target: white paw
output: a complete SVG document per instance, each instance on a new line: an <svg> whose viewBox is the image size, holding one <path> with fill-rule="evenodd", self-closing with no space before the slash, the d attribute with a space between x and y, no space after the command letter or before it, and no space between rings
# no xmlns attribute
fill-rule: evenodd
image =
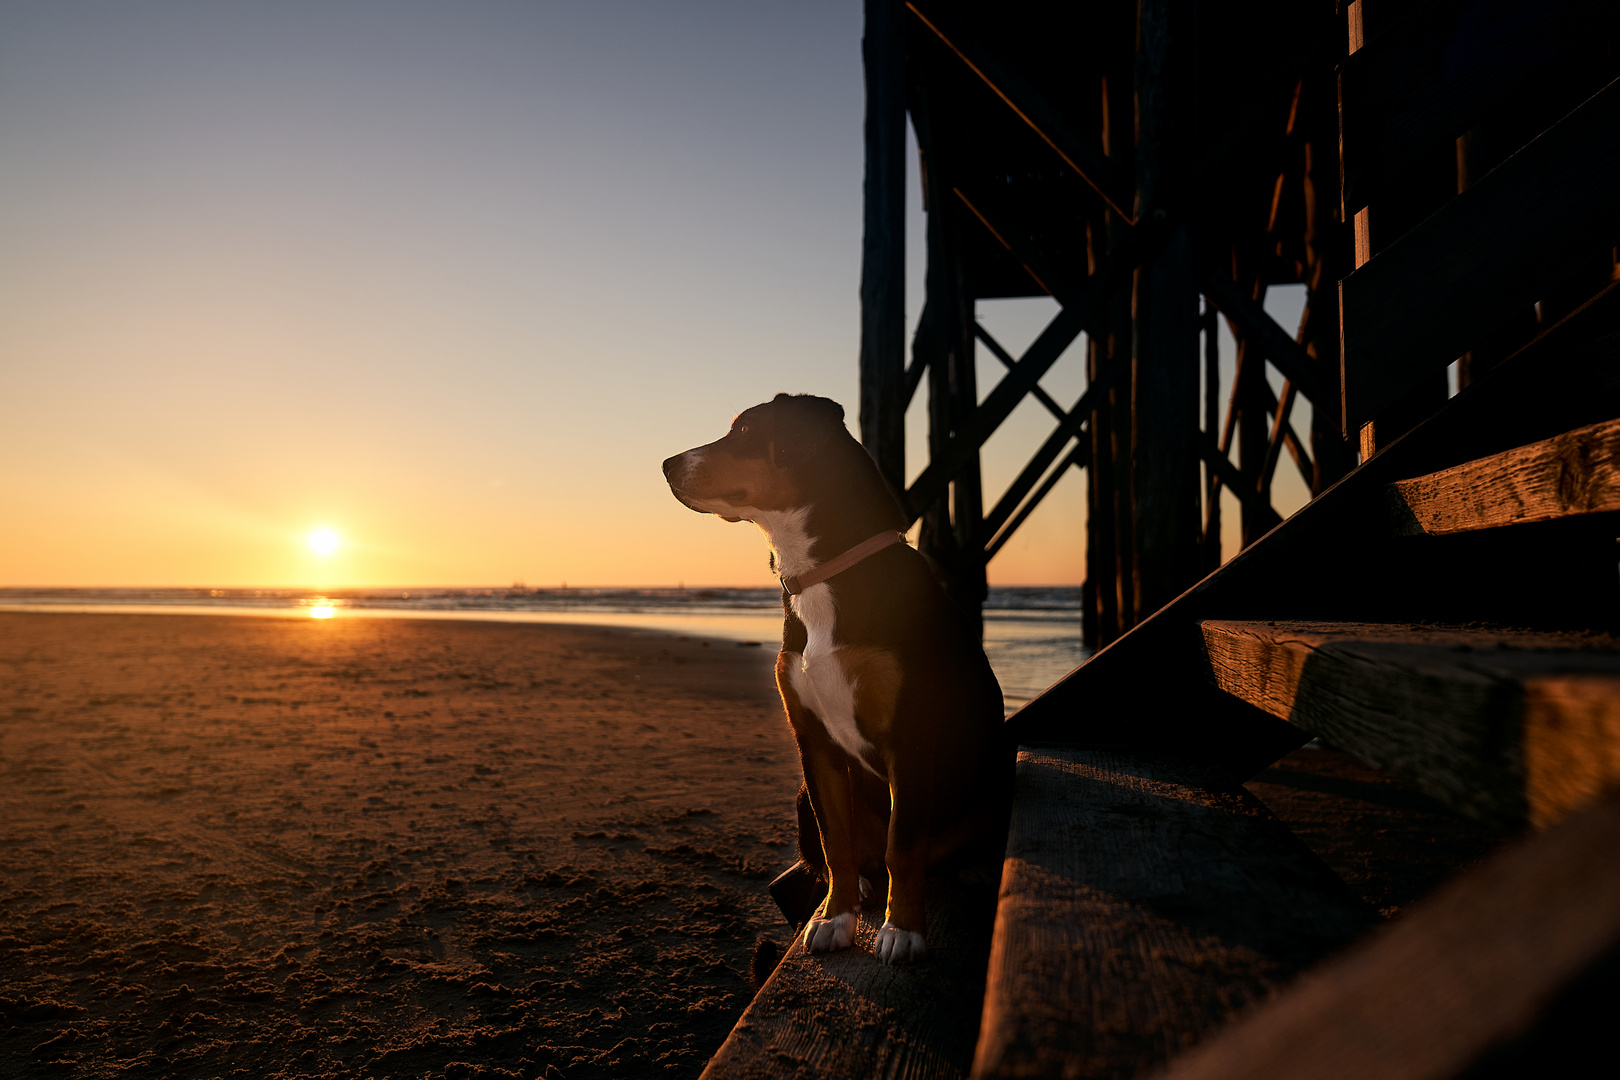
<svg viewBox="0 0 1620 1080"><path fill-rule="evenodd" d="M858 886L861 899L865 900L869 898L871 891L871 885L866 876L862 875L858 877Z"/></svg>
<svg viewBox="0 0 1620 1080"><path fill-rule="evenodd" d="M885 964L903 963L920 959L926 955L926 946L923 934L903 929L886 921L876 936L875 953L880 961Z"/></svg>
<svg viewBox="0 0 1620 1080"><path fill-rule="evenodd" d="M829 952L847 948L853 943L857 912L846 912L829 919L814 916L807 925L804 934L805 947L811 952Z"/></svg>

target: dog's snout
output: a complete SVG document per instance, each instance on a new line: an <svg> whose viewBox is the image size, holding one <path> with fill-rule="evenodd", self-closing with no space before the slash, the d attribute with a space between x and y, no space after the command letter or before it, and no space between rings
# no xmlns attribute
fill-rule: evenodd
<svg viewBox="0 0 1620 1080"><path fill-rule="evenodd" d="M666 480L673 480L676 472L679 467L683 455L677 455L666 458L662 464L662 470Z"/></svg>

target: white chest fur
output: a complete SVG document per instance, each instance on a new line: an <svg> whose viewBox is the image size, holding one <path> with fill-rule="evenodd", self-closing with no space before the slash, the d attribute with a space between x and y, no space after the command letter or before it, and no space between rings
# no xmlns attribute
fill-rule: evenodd
<svg viewBox="0 0 1620 1080"><path fill-rule="evenodd" d="M818 717L830 736L848 753L876 774L865 758L872 747L860 732L855 719L855 687L839 660L833 638L836 619L836 607L830 586L823 583L812 586L793 599L793 609L807 629L807 644L802 654L789 654L789 679L800 700Z"/></svg>
<svg viewBox="0 0 1620 1080"><path fill-rule="evenodd" d="M789 680L800 701L815 714L838 745L874 773L865 756L872 746L861 734L855 720L855 687L839 660L834 639L837 614L834 595L828 583L818 583L791 599L794 612L807 628L807 643L803 653L789 653ZM819 564L809 557L814 540L805 529L808 510L758 512L752 517L769 539L775 555L777 572L785 576L803 574Z"/></svg>

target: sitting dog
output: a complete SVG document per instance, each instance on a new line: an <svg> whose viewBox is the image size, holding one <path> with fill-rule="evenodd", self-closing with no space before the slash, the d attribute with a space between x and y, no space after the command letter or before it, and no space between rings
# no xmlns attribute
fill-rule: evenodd
<svg viewBox="0 0 1620 1080"><path fill-rule="evenodd" d="M887 909L874 949L884 964L918 959L926 953L925 876L930 867L963 855L1000 859L1013 762L1004 740L1002 694L977 637L934 579L925 558L903 542L908 521L869 456L844 427L842 406L823 397L782 395L738 415L724 438L667 459L662 468L676 498L693 510L757 524L765 532L784 591L784 643L776 665L777 684L798 744L819 846L801 835L801 851L829 879L826 901L804 929L805 946L817 953L851 946L867 880L887 876Z"/></svg>

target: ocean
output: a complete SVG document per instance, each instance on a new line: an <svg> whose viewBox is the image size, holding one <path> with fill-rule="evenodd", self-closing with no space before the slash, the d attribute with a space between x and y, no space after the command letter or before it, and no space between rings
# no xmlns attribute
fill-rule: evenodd
<svg viewBox="0 0 1620 1080"><path fill-rule="evenodd" d="M295 589L192 588L45 589L0 588L0 610L104 613L251 614L306 618L403 617L545 622L617 626L778 647L781 628L780 590L770 588L512 588L341 589L324 592ZM1076 587L991 587L985 610L985 650L1002 685L1007 712L1013 712L1085 660L1081 629L1080 589Z"/></svg>

